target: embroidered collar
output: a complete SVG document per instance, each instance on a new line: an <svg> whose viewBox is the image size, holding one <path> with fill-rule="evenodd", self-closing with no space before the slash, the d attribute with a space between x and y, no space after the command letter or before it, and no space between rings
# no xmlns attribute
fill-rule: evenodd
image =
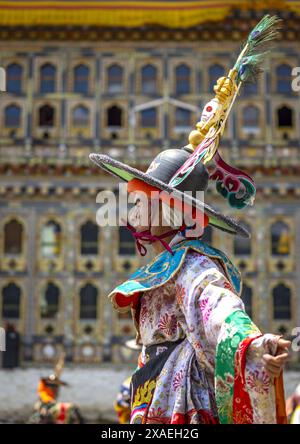
<svg viewBox="0 0 300 444"><path fill-rule="evenodd" d="M238 270L224 253L200 240L185 240L181 242L177 242L173 247L173 255L166 251L162 252L157 256L148 264L135 271L128 280L116 287L109 295L114 306L118 311L123 312L128 311L131 307L135 307L142 293L159 287L163 285L176 274L183 264L187 252L191 249L209 257L213 259L218 259L221 263L225 271L226 275L232 286L236 294L240 295L241 291L241 278Z"/></svg>

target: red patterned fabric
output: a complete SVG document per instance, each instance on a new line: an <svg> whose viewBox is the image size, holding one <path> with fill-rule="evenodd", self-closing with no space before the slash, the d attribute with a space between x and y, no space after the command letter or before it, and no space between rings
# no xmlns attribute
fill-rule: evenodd
<svg viewBox="0 0 300 444"><path fill-rule="evenodd" d="M246 355L247 350L253 341L263 335L259 335L252 337L248 337L241 341L235 355L235 371L234 382L233 405L233 420L234 424L253 424L253 413L250 398L248 393L245 387L245 377Z"/></svg>
<svg viewBox="0 0 300 444"><path fill-rule="evenodd" d="M57 422L60 423L65 423L66 421L66 417L67 409L65 404L63 403L60 404L60 409L59 414L57 418Z"/></svg>

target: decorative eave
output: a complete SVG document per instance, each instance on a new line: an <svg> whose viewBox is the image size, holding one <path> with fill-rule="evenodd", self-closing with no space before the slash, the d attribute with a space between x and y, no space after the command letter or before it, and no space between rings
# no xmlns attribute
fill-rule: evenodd
<svg viewBox="0 0 300 444"><path fill-rule="evenodd" d="M0 1L0 24L19 25L54 25L115 26L123 26L128 28L140 26L147 24L157 24L172 27L186 28L208 20L222 20L228 14L232 7L240 5L245 7L249 2L245 0L149 0L145 1L135 0L87 0L83 2L76 0L23 0L21 1Z"/></svg>
<svg viewBox="0 0 300 444"><path fill-rule="evenodd" d="M284 13L293 13L300 16L300 0L174 0L87 0L83 2L76 0L38 0L6 1L0 0L0 25L17 26L84 26L113 27L134 28L157 25L172 29L187 29L208 22L219 22L227 18L236 7L242 16L248 13L253 14L264 14L274 9Z"/></svg>
<svg viewBox="0 0 300 444"><path fill-rule="evenodd" d="M146 41L169 41L173 42L188 41L192 42L203 41L222 41L226 40L239 41L243 40L261 17L266 13L276 13L284 20L284 25L280 33L280 39L290 41L300 41L300 14L286 10L244 11L234 10L222 20L217 20L217 27L215 20L209 20L199 24L184 28L175 26L171 27L154 24L133 27L117 26L89 25L72 25L68 24L62 25L57 24L53 25L24 24L10 25L0 22L0 40L29 41L35 41L39 40L46 41L131 41L135 42ZM299 1L299 13L300 11L300 0Z"/></svg>
<svg viewBox="0 0 300 444"><path fill-rule="evenodd" d="M97 166L93 166L88 160L86 164L69 162L67 163L47 162L45 160L40 162L24 163L16 163L4 162L0 163L0 175L3 177L19 176L24 177L28 176L67 177L77 176L86 177L105 175L109 176L109 174L101 170ZM289 177L300 177L300 165L248 165L245 167L241 162L237 167L245 169L249 175L259 178L268 177L272 178ZM134 162L133 167L144 170L146 167L144 162ZM124 158L123 161L128 163L130 161Z"/></svg>
<svg viewBox="0 0 300 444"><path fill-rule="evenodd" d="M53 184L50 185L41 183L33 185L32 184L26 185L0 184L0 197L3 199L15 199L19 198L23 201L27 197L31 198L34 197L39 199L48 198L46 199L52 198L55 200L61 198L62 196L66 197L94 199L100 191L102 191L105 187L83 185L79 186L62 185L56 186ZM267 184L257 184L257 200L261 197L268 197L272 196L272 199L276 198L293 199L299 199L300 193L300 184L293 186L286 183L279 185L275 185L272 183ZM212 183L207 191L207 195L216 198L221 197Z"/></svg>
<svg viewBox="0 0 300 444"><path fill-rule="evenodd" d="M26 196L39 198L59 198L62 196L89 198L96 196L98 192L104 189L117 187L118 181L110 175L96 167L84 167L68 165L60 169L60 175L52 169L39 168L42 165L29 166L13 165L9 166L1 165L0 170L1 179L0 186L0 194L1 198L17 198L24 199ZM287 169L279 167L256 167L247 169L247 173L251 174L256 183L257 189L257 198L269 196L280 198L286 198L299 199L300 193L300 183L298 179L300 175L300 166L294 166ZM208 194L217 198L219 197L213 182L211 182L208 190ZM12 182L12 176L16 177ZM274 177L279 179L275 182ZM81 180L77 180L80 176Z"/></svg>
<svg viewBox="0 0 300 444"><path fill-rule="evenodd" d="M88 160L85 164L82 162L75 163L70 161L65 163L59 163L55 160L51 161L43 159L42 161L30 162L23 162L13 163L4 161L0 163L0 176L39 176L60 177L81 176L86 176L88 177L100 174L109 175L95 166ZM263 177L270 177L274 178L287 177L300 177L300 165L248 165L245 167L241 161L237 166L237 167L245 169L249 175L253 175L258 178ZM145 162L139 161L134 163L130 160L124 158L121 160L128 163L130 162L134 167L143 170L147 168Z"/></svg>

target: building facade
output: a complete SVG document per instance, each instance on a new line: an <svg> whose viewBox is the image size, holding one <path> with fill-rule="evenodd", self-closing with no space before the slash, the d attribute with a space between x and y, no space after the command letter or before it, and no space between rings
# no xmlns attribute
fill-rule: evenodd
<svg viewBox="0 0 300 444"><path fill-rule="evenodd" d="M260 13L234 11L222 21L184 29L147 28L100 28L37 27L1 28L0 33L0 64L6 71L6 93L1 93L0 112L0 325L18 332L20 336L19 363L24 364L52 362L63 348L71 362L131 361L131 353L122 346L123 340L135 334L130 314L119 315L113 310L106 296L112 288L127 277L142 261L136 254L134 242L125 228L97 226L97 192L109 189L118 194L118 182L92 165L87 156L92 152L106 153L144 170L153 157L163 149L180 147L187 143L188 134L200 117L203 106L213 95L213 84L232 67L248 30L257 23ZM281 39L266 60L267 70L255 85L247 85L241 93L231 113L221 144L221 152L226 161L249 172L257 184L256 204L245 211L230 212L248 227L252 234L250 241L233 237L208 228L203 237L214 246L225 250L242 272L244 285L242 295L248 312L262 330L292 336L292 330L300 324L300 307L297 290L300 286L299 250L300 246L300 92L292 89L293 68L300 66L300 19L296 14L279 12L285 19ZM229 214L228 205L211 182L206 201ZM293 353L293 360L299 360L298 353Z"/></svg>

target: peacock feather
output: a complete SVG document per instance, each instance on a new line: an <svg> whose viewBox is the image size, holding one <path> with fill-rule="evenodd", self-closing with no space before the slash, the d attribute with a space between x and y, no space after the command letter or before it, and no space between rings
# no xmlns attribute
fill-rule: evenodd
<svg viewBox="0 0 300 444"><path fill-rule="evenodd" d="M279 31L281 27L282 20L276 16L265 15L250 33L243 49L235 64L234 68L237 72L237 83L250 81L254 82L262 71L262 65L267 55L274 44L275 39L279 37Z"/></svg>
<svg viewBox="0 0 300 444"><path fill-rule="evenodd" d="M189 139L194 151L172 178L169 184L174 187L178 186L190 173L198 162L206 163L213 159L216 167L210 178L216 181L216 185L218 192L226 198L231 206L235 208L241 208L253 203L256 191L254 182L247 174L242 171L232 167L223 160L218 152L219 143L228 117L242 85L246 82L253 82L257 80L259 74L263 71L262 67L267 55L271 48L274 41L279 35L279 31L281 23L281 19L276 16L265 15L250 33L241 52L238 57L236 62L226 78L220 78L221 85L217 85L216 93L216 97L220 97L222 89L222 81L231 81L232 92L226 102L219 101L217 112L212 112L210 118L196 123L197 130L191 132ZM201 136L199 144L199 135Z"/></svg>

